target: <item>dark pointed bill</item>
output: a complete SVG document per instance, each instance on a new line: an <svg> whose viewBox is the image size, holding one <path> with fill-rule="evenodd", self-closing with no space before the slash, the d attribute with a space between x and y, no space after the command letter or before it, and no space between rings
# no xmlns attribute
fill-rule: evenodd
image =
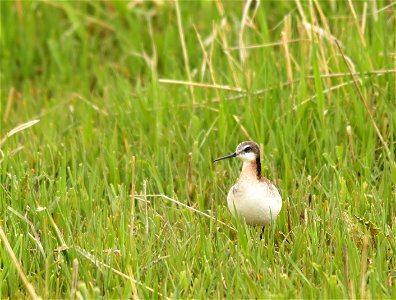
<svg viewBox="0 0 396 300"><path fill-rule="evenodd" d="M225 159L236 157L236 153L235 153L222 157L215 159L213 162L219 161Z"/></svg>

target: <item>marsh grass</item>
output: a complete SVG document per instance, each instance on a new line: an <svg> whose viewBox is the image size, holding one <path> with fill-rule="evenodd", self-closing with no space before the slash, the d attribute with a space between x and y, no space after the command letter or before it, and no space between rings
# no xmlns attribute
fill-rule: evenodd
<svg viewBox="0 0 396 300"><path fill-rule="evenodd" d="M395 6L386 1L344 2L298 1L262 1L258 7L236 2L180 2L177 6L169 2L105 2L1 1L1 8L1 206L0 224L6 234L0 249L0 298L34 297L18 272L18 266L3 246L8 241L23 273L37 294L44 298L351 298L396 298L395 279L396 173ZM240 162L233 161L212 165L213 158L233 151L237 143L251 138L262 145L263 174L277 183L284 202L278 221L266 229L264 239L260 241L258 230L233 219L226 206L226 193L239 174ZM12 135L6 135L20 124L30 124Z"/></svg>

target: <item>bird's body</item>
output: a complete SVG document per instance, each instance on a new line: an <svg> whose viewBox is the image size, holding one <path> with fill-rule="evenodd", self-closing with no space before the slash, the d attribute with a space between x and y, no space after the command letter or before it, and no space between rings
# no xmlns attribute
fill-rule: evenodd
<svg viewBox="0 0 396 300"><path fill-rule="evenodd" d="M282 206L282 202L281 197L276 187L267 179L265 177L257 178L255 167L255 163L244 163L240 177L237 182L229 191L227 199L228 207L235 217L235 210L240 217L244 218L247 224L252 225L266 225L276 218L280 211Z"/></svg>
<svg viewBox="0 0 396 300"><path fill-rule="evenodd" d="M231 157L240 157L243 161L242 171L236 184L232 186L228 193L227 200L228 207L233 215L237 213L239 217L244 219L248 225L258 225L265 226L277 218L282 206L282 199L277 189L273 183L261 175L260 151L258 145L253 142L244 142L237 146L236 152L228 156L218 159L218 160Z"/></svg>

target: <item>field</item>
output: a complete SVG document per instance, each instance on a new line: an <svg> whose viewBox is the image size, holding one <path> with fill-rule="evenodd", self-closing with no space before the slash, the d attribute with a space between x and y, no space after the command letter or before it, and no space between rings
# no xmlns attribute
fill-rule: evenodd
<svg viewBox="0 0 396 300"><path fill-rule="evenodd" d="M396 72L396 7L392 1L263 1L169 2L160 0L151 2L134 1L84 2L32 1L2 1L0 39L1 75L0 194L0 298L71 298L76 299L125 298L396 298ZM233 152L238 143L252 139L261 145L263 174L276 183L283 199L283 207L278 219L265 230L263 240L259 238L260 228L249 227L241 220L234 220L227 207L226 195L240 173L240 160L228 160L213 164L213 159Z"/></svg>

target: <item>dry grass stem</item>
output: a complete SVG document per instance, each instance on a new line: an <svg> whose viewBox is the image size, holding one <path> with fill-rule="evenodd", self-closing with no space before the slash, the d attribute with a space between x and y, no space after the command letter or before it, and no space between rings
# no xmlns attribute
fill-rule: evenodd
<svg viewBox="0 0 396 300"><path fill-rule="evenodd" d="M365 49L367 47L366 42L364 38L364 35L361 28L359 24L359 20L358 19L353 5L352 0L348 0L349 7L350 9L358 31L361 42Z"/></svg>
<svg viewBox="0 0 396 300"><path fill-rule="evenodd" d="M24 19L23 9L22 0L15 0L15 3L16 11L18 15L18 19L20 24L23 24L23 17Z"/></svg>
<svg viewBox="0 0 396 300"><path fill-rule="evenodd" d="M79 300L86 300L83 296L80 291L77 291L76 294L76 298Z"/></svg>
<svg viewBox="0 0 396 300"><path fill-rule="evenodd" d="M93 109L99 113L100 113L106 116L109 116L109 113L105 111L106 110L100 108L95 104L88 100L80 94L74 93L74 96L78 98L83 101Z"/></svg>
<svg viewBox="0 0 396 300"><path fill-rule="evenodd" d="M185 70L187 74L187 78L191 83L192 79L189 63L189 60L185 43L184 33L182 23L179 5L179 1L175 0L174 3L175 3L175 7L177 19L177 23L178 27L180 41L182 49L183 55L184 60ZM192 85L189 85L189 87L193 105L196 103L194 94L194 90Z"/></svg>
<svg viewBox="0 0 396 300"><path fill-rule="evenodd" d="M344 267L345 285L347 286L348 290L349 298L351 299L355 299L355 292L352 283L350 279L349 272L349 262L348 251L347 246L344 246L343 249L343 261Z"/></svg>
<svg viewBox="0 0 396 300"><path fill-rule="evenodd" d="M393 2L385 6L378 10L377 9L376 0L372 1L371 1L373 9L374 14L376 17L378 13L385 11L393 6L395 6L396 5L396 1ZM378 16L376 19L377 22L378 18Z"/></svg>
<svg viewBox="0 0 396 300"><path fill-rule="evenodd" d="M145 207L145 226L146 236L148 236L149 230L148 212L148 208L147 193L147 183L145 179L143 182L143 188Z"/></svg>
<svg viewBox="0 0 396 300"><path fill-rule="evenodd" d="M77 289L78 277L78 266L79 266L77 258L76 257L73 261L73 267L72 280L71 295L71 299L74 299L76 294Z"/></svg>
<svg viewBox="0 0 396 300"><path fill-rule="evenodd" d="M365 293L367 278L367 267L368 251L368 247L369 239L368 235L365 235L363 240L362 251L361 271L360 278L360 297L361 299L365 299Z"/></svg>
<svg viewBox="0 0 396 300"><path fill-rule="evenodd" d="M205 47L203 43L200 35L195 26L194 24L194 29L201 48L204 56L204 65L208 65L209 71L212 81L213 84L216 85L216 81L215 74L212 64L212 61L207 54ZM215 89L216 95L219 99L220 97L220 95L218 89ZM211 48L212 49L213 49L212 45Z"/></svg>
<svg viewBox="0 0 396 300"><path fill-rule="evenodd" d="M289 233L292 232L292 223L291 210L289 198L287 198L287 213L288 229Z"/></svg>
<svg viewBox="0 0 396 300"><path fill-rule="evenodd" d="M321 37L324 38L330 42L333 43L336 41L337 41L342 45L342 43L340 42L332 35L322 28L316 25L313 25L307 22L303 22L304 27L306 28L307 32L311 32L311 30L317 34Z"/></svg>
<svg viewBox="0 0 396 300"><path fill-rule="evenodd" d="M283 82L279 84L263 89L258 90L256 91L252 91L251 94L257 96L258 96L275 89L285 87L290 85L290 83L288 80L287 82ZM247 96L244 94L240 95L238 95L225 98L223 99L226 100L237 100L245 98ZM211 100L211 102L216 103L222 101L219 99L215 98ZM299 82L298 81L298 80L294 80L293 83Z"/></svg>
<svg viewBox="0 0 396 300"><path fill-rule="evenodd" d="M36 292L33 286L28 280L18 260L17 259L9 242L6 235L3 230L2 224L0 222L0 237L6 251L10 257L25 287L32 299L36 300L37 299L41 299L36 293Z"/></svg>
<svg viewBox="0 0 396 300"><path fill-rule="evenodd" d="M153 293L155 293L159 296L166 299L170 300L171 299L159 292L155 292L153 288L147 286L124 273L100 261L94 256L85 250L81 248L77 247L75 247L76 252L86 259L90 261L97 267L104 267L110 270L114 273L128 280L132 281L136 284Z"/></svg>
<svg viewBox="0 0 396 300"><path fill-rule="evenodd" d="M315 6L320 16L321 21L322 19L323 26L325 30L329 35L330 36L334 36L331 34L331 30L329 24L329 23L322 9L318 0L314 0ZM330 43L330 49L333 56L335 56L336 52L334 48L334 43ZM338 69L338 64L336 59L335 62L335 63Z"/></svg>
<svg viewBox="0 0 396 300"><path fill-rule="evenodd" d="M363 8L363 12L361 24L361 30L364 37L366 23L367 15L367 8L368 6L366 1L365 0Z"/></svg>
<svg viewBox="0 0 396 300"><path fill-rule="evenodd" d="M239 45L240 49L239 50L240 60L243 66L245 64L246 58L246 51L244 46L243 37L244 30L247 19L250 6L251 6L252 0L247 0L245 3L242 16L239 33L238 36Z"/></svg>
<svg viewBox="0 0 396 300"><path fill-rule="evenodd" d="M158 197L166 199L170 201L188 209L197 213L213 220L223 225L236 232L237 230L234 228L223 222L208 214L194 208L183 203L179 201L162 194L150 194L146 196L149 197ZM136 196L140 196L142 195L138 195Z"/></svg>
<svg viewBox="0 0 396 300"><path fill-rule="evenodd" d="M48 256L45 261L45 271L44 294L44 299L48 299L49 297L49 261Z"/></svg>
<svg viewBox="0 0 396 300"><path fill-rule="evenodd" d="M134 230L134 219L135 211L134 213L135 207L135 195L134 197L135 191L135 156L132 156L132 162L131 167L132 171L131 186L131 204L130 223L130 235L133 236Z"/></svg>
<svg viewBox="0 0 396 300"><path fill-rule="evenodd" d="M134 198L142 202L147 202L149 205L151 202L149 200L139 197L135 195L135 197Z"/></svg>
<svg viewBox="0 0 396 300"><path fill-rule="evenodd" d="M308 212L306 207L304 210L304 222L306 228L308 225Z"/></svg>
<svg viewBox="0 0 396 300"><path fill-rule="evenodd" d="M192 199L194 187L193 186L193 176L192 159L192 155L191 151L188 155L188 195L190 200Z"/></svg>
<svg viewBox="0 0 396 300"><path fill-rule="evenodd" d="M247 138L250 140L255 140L251 138L251 137L244 126L242 124L238 116L234 115L233 116L233 117L238 124L240 126L241 130L246 137Z"/></svg>
<svg viewBox="0 0 396 300"><path fill-rule="evenodd" d="M320 74L320 78L328 78L345 77L358 76L358 75L366 77L370 75L375 75L380 76L386 74L391 74L396 73L396 69L392 70L377 70L366 72L341 73L325 74ZM258 96L265 93L278 88L282 88L290 85L289 81L283 82L277 85L251 92L252 95ZM338 89L349 84L353 83L353 81L348 81L335 86L333 86L323 91L325 93ZM245 95L238 95L224 98L224 100L237 100L241 99L245 97ZM316 98L317 96L315 95L309 98L308 98L298 105L299 106ZM220 98L215 98L210 101L214 103L220 102ZM310 79L314 79L314 75L309 75L304 78ZM293 84L299 82L300 78L295 80L293 80Z"/></svg>
<svg viewBox="0 0 396 300"><path fill-rule="evenodd" d="M243 46L244 49L254 49L271 47L278 46L284 46L284 42L283 39L281 40L282 41L263 44L247 45ZM308 39L290 39L285 42L288 44L305 41L311 41ZM234 46L236 47L231 47L226 50L238 50L242 48L239 46Z"/></svg>
<svg viewBox="0 0 396 300"><path fill-rule="evenodd" d="M150 66L152 70L153 71L156 69L158 61L158 57L157 50L154 38L154 33L152 23L152 18L149 18L148 21L148 26L150 39L152 52L151 59L150 58L151 64Z"/></svg>
<svg viewBox="0 0 396 300"><path fill-rule="evenodd" d="M302 19L303 23L308 21L306 17L300 1L301 0L295 0L297 8ZM310 36L310 32L307 31L309 38Z"/></svg>
<svg viewBox="0 0 396 300"><path fill-rule="evenodd" d="M227 21L225 17L221 20L224 26L220 26L220 29L218 30L220 38L222 43L222 47L226 56L228 64L230 68L233 78L235 85L240 86L241 86L241 84L237 74L237 70L236 69L238 66L234 59L230 53L227 49L229 48L226 35L224 28L227 23Z"/></svg>
<svg viewBox="0 0 396 300"><path fill-rule="evenodd" d="M390 162L394 161L393 160L389 148L382 135L377 125L365 99L359 87L358 83L356 79L352 74L353 73L349 65L339 44L336 42L338 48L350 72L353 79L353 82L360 97L363 103L367 113L369 116L373 126L380 140L383 145Z"/></svg>
<svg viewBox="0 0 396 300"><path fill-rule="evenodd" d="M15 134L28 128L34 125L40 121L41 120L31 120L31 121L24 123L20 125L19 125L11 130L4 136L0 142L0 147L6 142L8 138Z"/></svg>
<svg viewBox="0 0 396 300"><path fill-rule="evenodd" d="M286 112L282 115L281 116L280 118L282 118L289 113L293 112L291 111L296 111L298 108L315 99L316 99L317 95L316 94L302 101L297 105L294 106L293 109ZM348 81L335 86L333 86L324 90L323 89L323 94L325 94L338 89L345 86L353 83L353 81Z"/></svg>
<svg viewBox="0 0 396 300"><path fill-rule="evenodd" d="M30 235L30 232L29 234L34 242L35 242L38 248L44 259L46 258L46 255L43 247L41 243L39 235L35 228L33 223L25 216L20 213L11 207L9 206L8 205L7 210L29 225L30 229L33 234L34 235Z"/></svg>
<svg viewBox="0 0 396 300"><path fill-rule="evenodd" d="M225 11L221 0L217 0L215 1L217 9L220 15L220 16L224 17L225 13Z"/></svg>
<svg viewBox="0 0 396 300"><path fill-rule="evenodd" d="M315 37L319 52L318 58L319 68L322 69L325 74L329 74L330 73L328 65L326 59L327 59L326 54L325 44L324 44L322 39L319 38L319 34L315 32ZM328 35L332 35L324 29L318 26L319 23L316 15L312 0L310 0L309 3L309 8L312 22L314 26L315 27L320 29L320 30ZM326 79L327 85L330 85L331 83L329 79ZM327 94L326 96L329 101L329 98Z"/></svg>
<svg viewBox="0 0 396 300"><path fill-rule="evenodd" d="M320 74L320 77L323 78L328 78L341 77L360 76L375 75L392 74L396 73L396 69L390 69L388 70L377 70L365 72L356 72L350 73L352 72L344 73L336 73L324 74ZM309 75L305 77L309 79L314 79L314 75Z"/></svg>
<svg viewBox="0 0 396 300"><path fill-rule="evenodd" d="M131 283L133 294L133 299L137 300L139 299L137 290L135 282L137 281L134 278L131 266L129 266L128 269L129 279Z"/></svg>
<svg viewBox="0 0 396 300"><path fill-rule="evenodd" d="M263 162L264 158L264 145L265 144L261 143L259 145L261 156L261 164L264 165L264 160ZM275 181L274 183L276 184Z"/></svg>
<svg viewBox="0 0 396 300"><path fill-rule="evenodd" d="M284 117L287 114L297 110L300 106L304 105L309 102L315 99L316 99L317 95L314 95L304 100L294 107L293 109L286 112L280 116L280 118ZM354 80L351 80L331 87L324 90L323 89L323 94L325 94L343 87L354 83ZM350 76L354 77L353 73L350 73ZM375 76L381 76L384 74L378 74ZM366 75L365 77L367 77Z"/></svg>
<svg viewBox="0 0 396 300"><path fill-rule="evenodd" d="M61 232L59 228L55 222L51 214L48 209L44 210L46 211L47 215L50 220L52 226L55 231L58 242L61 244L61 245L55 250L60 252L69 248L66 243Z"/></svg>
<svg viewBox="0 0 396 300"><path fill-rule="evenodd" d="M350 125L349 124L346 128L348 140L349 149L351 157L352 163L355 163L355 158L353 142L352 131L352 129Z"/></svg>
<svg viewBox="0 0 396 300"><path fill-rule="evenodd" d="M291 35L291 16L289 13L284 19L284 29L281 34L282 38L282 41L284 52L286 62L287 72L288 79L292 89L293 91L293 72L292 68L290 55L288 45L288 40L290 39Z"/></svg>
<svg viewBox="0 0 396 300"><path fill-rule="evenodd" d="M9 92L8 94L6 107L5 110L3 118L3 120L5 123L8 119L8 117L15 99L17 95L17 93L14 87L12 87ZM18 3L19 1L15 2Z"/></svg>
<svg viewBox="0 0 396 300"><path fill-rule="evenodd" d="M217 89L231 91L245 93L247 92L243 89L238 87L234 87L226 85L213 84L203 83L194 82L178 80L164 79L159 79L160 84L161 83L165 83L183 85L194 86L208 88L213 89Z"/></svg>

